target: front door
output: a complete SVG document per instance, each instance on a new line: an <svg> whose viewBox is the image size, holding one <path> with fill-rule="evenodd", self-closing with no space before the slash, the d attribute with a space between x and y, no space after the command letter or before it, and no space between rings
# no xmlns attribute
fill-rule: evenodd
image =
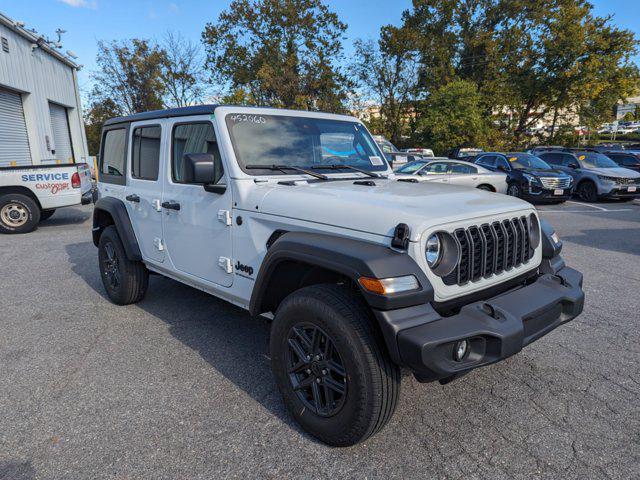
<svg viewBox="0 0 640 480"><path fill-rule="evenodd" d="M447 162L432 162L427 165L421 170L420 169L419 175L424 176L430 181L442 183L449 183L449 166Z"/></svg>
<svg viewBox="0 0 640 480"><path fill-rule="evenodd" d="M162 124L156 120L153 124L133 123L129 131L129 144L128 179L124 201L144 259L157 262L163 262L165 254L162 236L162 213L160 207L163 185L160 173L163 164L168 162L159 160L167 158L168 154L162 146L162 139L163 131Z"/></svg>
<svg viewBox="0 0 640 480"><path fill-rule="evenodd" d="M185 155L191 153L208 153L214 155L219 165L223 165L213 124L209 118L185 123L176 123L172 126L171 137L171 157L168 171L164 176L165 183L162 200L163 210L162 214L164 235L167 252L175 270L204 281L228 287L232 284L232 263L231 222L232 195L230 187L223 193L213 193L205 191L202 185L185 183L182 179L182 163ZM224 174L218 183L226 184L228 175Z"/></svg>

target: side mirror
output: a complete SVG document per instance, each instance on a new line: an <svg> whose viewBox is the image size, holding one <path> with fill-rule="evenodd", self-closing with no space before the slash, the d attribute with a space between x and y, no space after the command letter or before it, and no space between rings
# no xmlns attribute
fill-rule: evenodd
<svg viewBox="0 0 640 480"><path fill-rule="evenodd" d="M182 170L182 181L185 183L202 184L205 190L214 193L223 193L226 189L226 185L216 185L222 175L222 167L220 161L216 161L215 156L211 154L199 153L192 153L183 155Z"/></svg>
<svg viewBox="0 0 640 480"><path fill-rule="evenodd" d="M503 165L499 165L498 167L497 165L497 169L503 172L508 173L509 170Z"/></svg>
<svg viewBox="0 0 640 480"><path fill-rule="evenodd" d="M573 163L569 163L568 166L569 168L573 169L577 169L579 168L578 164Z"/></svg>

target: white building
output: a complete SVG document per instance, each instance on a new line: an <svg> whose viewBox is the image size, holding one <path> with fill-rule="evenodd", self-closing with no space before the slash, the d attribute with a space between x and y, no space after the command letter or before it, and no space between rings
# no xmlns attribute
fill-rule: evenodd
<svg viewBox="0 0 640 480"><path fill-rule="evenodd" d="M79 67L69 58L60 52L41 35L25 29L18 23L0 13L0 166L82 162L89 159L76 73Z"/></svg>

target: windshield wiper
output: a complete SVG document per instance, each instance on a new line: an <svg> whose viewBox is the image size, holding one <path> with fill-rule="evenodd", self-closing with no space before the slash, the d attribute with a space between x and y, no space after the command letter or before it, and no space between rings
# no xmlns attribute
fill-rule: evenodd
<svg viewBox="0 0 640 480"><path fill-rule="evenodd" d="M328 176L295 166L283 165L267 165L251 164L245 166L246 169L253 170L265 169L266 170L277 170L281 171L285 173L289 170L298 172L306 174L322 180L328 180Z"/></svg>
<svg viewBox="0 0 640 480"><path fill-rule="evenodd" d="M351 165L343 164L330 164L326 165L316 165L310 168L314 169L327 169L331 170L344 169L350 169L374 178L382 178L382 176L373 172L358 168Z"/></svg>

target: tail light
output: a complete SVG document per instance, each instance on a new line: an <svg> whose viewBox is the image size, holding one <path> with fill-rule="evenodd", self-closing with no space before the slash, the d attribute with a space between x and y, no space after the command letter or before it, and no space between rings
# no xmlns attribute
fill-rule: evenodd
<svg viewBox="0 0 640 480"><path fill-rule="evenodd" d="M81 186L81 182L80 177L78 172L74 172L71 178L71 184L73 188L80 188Z"/></svg>

